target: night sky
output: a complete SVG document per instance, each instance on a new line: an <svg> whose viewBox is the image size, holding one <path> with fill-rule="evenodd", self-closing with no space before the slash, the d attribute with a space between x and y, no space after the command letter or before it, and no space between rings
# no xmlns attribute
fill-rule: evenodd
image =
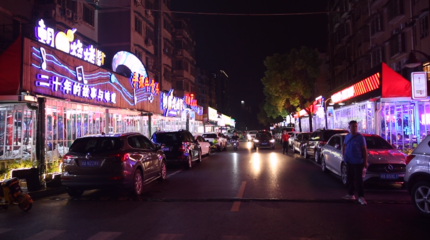
<svg viewBox="0 0 430 240"><path fill-rule="evenodd" d="M303 45L308 47L317 48L321 51L325 51L327 43L327 14L322 14L302 16L218 16L177 14L181 17L189 17L196 42L196 59L198 67L210 70L222 69L230 76L232 117L240 119L240 101L244 100L247 106L253 107L253 116L254 126L257 122L258 104L264 100L263 86L260 80L264 75L265 67L262 63L266 57L277 53L285 53L294 48L298 48ZM264 0L172 0L171 11L235 13L286 13L309 12L322 12L327 10L327 0Z"/></svg>

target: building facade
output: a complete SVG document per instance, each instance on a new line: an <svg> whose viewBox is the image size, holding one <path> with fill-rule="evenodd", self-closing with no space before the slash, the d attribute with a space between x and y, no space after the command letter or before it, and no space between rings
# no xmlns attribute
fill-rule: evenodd
<svg viewBox="0 0 430 240"><path fill-rule="evenodd" d="M215 88L216 100L217 110L224 113L228 115L231 115L230 94L230 90L229 77L225 71L223 70L219 70L212 73L212 78L215 83Z"/></svg>

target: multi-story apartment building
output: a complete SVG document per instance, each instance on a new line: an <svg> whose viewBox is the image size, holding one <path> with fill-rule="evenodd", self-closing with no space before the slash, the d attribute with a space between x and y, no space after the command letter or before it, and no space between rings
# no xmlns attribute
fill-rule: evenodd
<svg viewBox="0 0 430 240"><path fill-rule="evenodd" d="M81 40L84 46L89 45L93 45L97 46L98 38L98 27L97 8L96 1L53 0L22 0L14 1L10 0L0 1L0 21L1 25L0 30L0 52L5 49L21 34L31 38L34 34L34 27L37 21L43 19L45 25L57 31L63 31L69 29L76 29L75 37Z"/></svg>
<svg viewBox="0 0 430 240"><path fill-rule="evenodd" d="M215 83L216 105L216 109L220 112L226 115L231 115L230 94L230 90L229 77L225 71L223 70L219 70L212 73L212 78Z"/></svg>
<svg viewBox="0 0 430 240"><path fill-rule="evenodd" d="M179 18L174 21L175 35L174 33L175 48L173 69L173 78L175 82L173 86L179 96L189 94L196 94L195 80L196 66L194 47L195 43L193 36L193 32L189 26L188 20Z"/></svg>
<svg viewBox="0 0 430 240"><path fill-rule="evenodd" d="M328 91L325 95L333 107L329 106L325 114L316 114L323 119L326 115L326 126L330 128L345 128L350 120L357 120L359 124L359 131L378 134L402 149L411 148L430 132L430 109L428 89L428 81L422 83L422 79L430 78L430 51L429 20L430 2L426 0L329 0L329 22L328 49L327 56L329 68L327 79Z"/></svg>
<svg viewBox="0 0 430 240"><path fill-rule="evenodd" d="M195 80L196 88L198 89L198 93L196 98L198 102L198 104L202 106L205 109L210 106L210 84L210 80L208 72L204 69L196 68L196 73Z"/></svg>

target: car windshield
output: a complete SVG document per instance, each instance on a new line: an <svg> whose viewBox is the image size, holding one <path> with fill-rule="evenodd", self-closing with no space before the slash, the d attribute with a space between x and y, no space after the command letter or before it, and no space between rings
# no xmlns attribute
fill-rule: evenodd
<svg viewBox="0 0 430 240"><path fill-rule="evenodd" d="M387 141L382 138L378 136L367 136L365 137L367 148L368 149L393 149L393 145L392 147Z"/></svg>
<svg viewBox="0 0 430 240"><path fill-rule="evenodd" d="M270 133L264 132L262 133L257 133L256 137L259 138L271 138L272 137Z"/></svg>
<svg viewBox="0 0 430 240"><path fill-rule="evenodd" d="M249 132L249 134L257 134L257 132Z"/></svg>
<svg viewBox="0 0 430 240"><path fill-rule="evenodd" d="M86 153L107 152L120 150L122 146L122 142L119 138L115 137L88 137L84 138L76 139L72 145L69 150L70 152L81 153Z"/></svg>
<svg viewBox="0 0 430 240"><path fill-rule="evenodd" d="M308 140L309 139L310 133L305 133L307 134L300 134L302 135L302 139L304 140Z"/></svg>
<svg viewBox="0 0 430 240"><path fill-rule="evenodd" d="M215 134L203 134L202 137L205 138L217 138L217 135Z"/></svg>
<svg viewBox="0 0 430 240"><path fill-rule="evenodd" d="M167 133L155 133L152 138L152 141L155 143L170 143L182 141L182 135L176 132L169 132L171 133L165 132Z"/></svg>

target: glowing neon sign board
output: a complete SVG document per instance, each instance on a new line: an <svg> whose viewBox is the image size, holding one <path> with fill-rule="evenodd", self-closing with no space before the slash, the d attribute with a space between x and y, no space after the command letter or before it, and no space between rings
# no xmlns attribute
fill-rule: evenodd
<svg viewBox="0 0 430 240"><path fill-rule="evenodd" d="M173 95L173 89L171 89L168 93L164 93L164 92L161 94L160 105L161 110L163 110L163 116L171 116L173 117L180 116L184 108L184 100Z"/></svg>
<svg viewBox="0 0 430 240"><path fill-rule="evenodd" d="M191 95L186 95L184 96L184 100L185 104L186 104L190 106L197 106L197 101L198 100L194 99L194 94L189 94Z"/></svg>
<svg viewBox="0 0 430 240"><path fill-rule="evenodd" d="M44 20L38 20L38 26L35 27L35 35L37 40L42 43L54 48L69 54L83 60L89 62L98 66L102 66L104 64L104 60L106 56L103 52L99 50L92 45L89 45L85 48L82 43L79 39L75 41L74 36L76 29L69 29L64 32L55 32L53 28L50 28L45 25Z"/></svg>
<svg viewBox="0 0 430 240"><path fill-rule="evenodd" d="M141 90L145 93L150 94L148 99L151 103L154 99L154 95L158 95L159 93L159 86L158 82L155 82L154 79L149 79L148 77L144 77L144 75L136 72L134 72L131 77L130 79L130 83L133 89L134 94L135 104L137 101L136 90L142 89Z"/></svg>
<svg viewBox="0 0 430 240"><path fill-rule="evenodd" d="M218 121L218 115L217 110L214 109L210 107L208 107L208 120L211 121Z"/></svg>
<svg viewBox="0 0 430 240"><path fill-rule="evenodd" d="M377 89L380 87L380 73L377 73L355 84L336 93L331 96L331 99L333 103L338 103L354 97L356 97Z"/></svg>

